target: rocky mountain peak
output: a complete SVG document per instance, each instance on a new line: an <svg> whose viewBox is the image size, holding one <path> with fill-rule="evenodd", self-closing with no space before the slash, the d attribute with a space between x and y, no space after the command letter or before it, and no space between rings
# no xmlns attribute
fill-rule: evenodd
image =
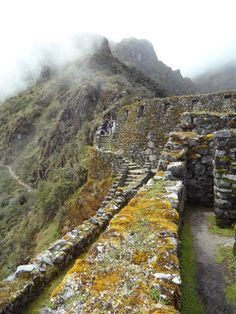
<svg viewBox="0 0 236 314"><path fill-rule="evenodd" d="M157 62L158 60L153 46L149 41L145 39L127 38L128 39L124 39L119 43L115 46L114 52L117 58L125 59L126 63L134 64L139 65L141 68L143 64L147 64L151 66L152 64Z"/></svg>
<svg viewBox="0 0 236 314"><path fill-rule="evenodd" d="M112 46L112 54L122 62L129 66L133 66L146 75L155 80L160 84L165 87L169 94L175 95L190 94L195 91L195 87L191 80L183 78L179 70L173 71L170 67L166 66L163 62L159 61L153 46L148 40L145 39L127 38Z"/></svg>

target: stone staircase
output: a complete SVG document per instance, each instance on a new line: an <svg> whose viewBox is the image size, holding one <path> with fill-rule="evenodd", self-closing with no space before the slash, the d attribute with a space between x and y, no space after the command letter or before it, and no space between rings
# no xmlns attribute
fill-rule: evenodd
<svg viewBox="0 0 236 314"><path fill-rule="evenodd" d="M105 151L110 151L111 149L111 135L109 134L105 134L107 135L101 135L100 138L100 148L101 148Z"/></svg>
<svg viewBox="0 0 236 314"><path fill-rule="evenodd" d="M0 291L2 291L3 298L0 301L0 314L12 313L18 313L19 308L23 309L27 303L31 301L50 280L74 258L83 252L101 233L106 227L110 221L137 193L140 187L147 183L152 175L149 165L141 166L121 156L117 153L110 151L112 135L101 135L96 138L94 146L101 150L110 154L114 154L121 160L121 164L111 187L96 214L55 242L47 249L32 259L28 265L20 265L17 269L15 273L10 276L4 281L0 283Z"/></svg>

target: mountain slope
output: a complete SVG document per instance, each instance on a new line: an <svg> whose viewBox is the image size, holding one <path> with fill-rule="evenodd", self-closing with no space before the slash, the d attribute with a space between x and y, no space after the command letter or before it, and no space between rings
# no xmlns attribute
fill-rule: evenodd
<svg viewBox="0 0 236 314"><path fill-rule="evenodd" d="M137 69L158 82L163 85L169 94L174 95L180 95L194 93L195 87L192 81L187 78L183 78L179 70L173 71L170 67L166 66L163 62L159 61L152 45L149 41L143 39L139 40L135 38L127 38L118 43L113 45L112 53L121 61L130 66L133 66Z"/></svg>
<svg viewBox="0 0 236 314"><path fill-rule="evenodd" d="M86 161L87 147L92 141L91 135L107 109L119 103L128 103L137 98L150 98L154 96L164 96L165 93L158 83L133 68L128 67L112 56L107 40L104 39L97 53L85 56L61 68L52 69L45 67L38 82L27 90L5 101L0 108L0 160L3 165L0 169L0 241L1 248L0 259L0 276L4 276L14 269L17 264L27 262L31 256L65 231L87 217L84 213L80 213L82 207L78 198L84 198L95 195L97 200L100 196L95 194L99 185L95 182L87 182L87 188L80 191L80 187L87 181L87 166ZM17 182L4 165L10 165L12 169L21 180L34 189L30 192ZM74 204L80 204L72 209L80 219L74 219L70 211L70 200L73 195ZM107 189L111 183L104 182L103 186ZM105 188L100 192L105 193Z"/></svg>
<svg viewBox="0 0 236 314"><path fill-rule="evenodd" d="M236 63L229 63L227 65L207 71L194 79L194 82L200 92L213 92L225 90L235 90L236 88Z"/></svg>

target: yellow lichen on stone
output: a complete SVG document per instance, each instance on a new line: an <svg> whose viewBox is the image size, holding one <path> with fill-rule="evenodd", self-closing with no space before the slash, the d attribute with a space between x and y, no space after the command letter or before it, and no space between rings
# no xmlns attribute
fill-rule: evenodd
<svg viewBox="0 0 236 314"><path fill-rule="evenodd" d="M146 262L148 259L149 254L147 252L137 251L133 253L132 258L132 263L139 265Z"/></svg>
<svg viewBox="0 0 236 314"><path fill-rule="evenodd" d="M83 259L77 259L73 267L69 270L67 274L76 273L80 273L87 270L88 268L88 266L85 260Z"/></svg>
<svg viewBox="0 0 236 314"><path fill-rule="evenodd" d="M74 280L79 294L83 296L81 306L82 311L87 314L87 309L94 313L98 312L105 313L115 309L117 313L126 313L124 309L129 308L131 312L171 314L179 312L175 309L176 298L179 298L180 290L179 285L172 281L173 277L178 282L179 272L179 266L177 254L177 242L173 239L177 237L179 219L179 215L166 198L165 185L167 181L158 181L146 191L140 191L111 221L107 229L90 249L83 259L78 259L75 265L68 274L69 286ZM63 284L68 289L65 281L54 294L59 301L63 292ZM69 302L65 309L69 311L71 306Z"/></svg>
<svg viewBox="0 0 236 314"><path fill-rule="evenodd" d="M92 286L92 289L97 291L97 292L114 289L116 284L119 283L119 282L121 278L120 274L117 272L111 272L109 273L99 274L96 276Z"/></svg>

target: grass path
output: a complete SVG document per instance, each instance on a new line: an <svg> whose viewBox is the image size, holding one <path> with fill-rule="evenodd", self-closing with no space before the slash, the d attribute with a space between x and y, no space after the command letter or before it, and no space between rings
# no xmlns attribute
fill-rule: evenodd
<svg viewBox="0 0 236 314"><path fill-rule="evenodd" d="M19 177L14 171L11 166L3 164L4 163L0 162L0 166L3 167L7 168L9 172L10 175L16 180L18 184L24 188L29 192L37 191L34 189L29 185L20 179Z"/></svg>
<svg viewBox="0 0 236 314"><path fill-rule="evenodd" d="M201 300L205 307L205 314L229 314L233 313L233 310L227 302L225 292L226 285L225 278L226 268L221 264L217 263L217 252L219 246L225 246L229 245L232 249L234 240L233 237L228 237L210 232L209 227L208 216L212 214L212 211L200 208L185 208L190 214L190 226L193 239L193 245L196 256L196 260L197 290Z"/></svg>

